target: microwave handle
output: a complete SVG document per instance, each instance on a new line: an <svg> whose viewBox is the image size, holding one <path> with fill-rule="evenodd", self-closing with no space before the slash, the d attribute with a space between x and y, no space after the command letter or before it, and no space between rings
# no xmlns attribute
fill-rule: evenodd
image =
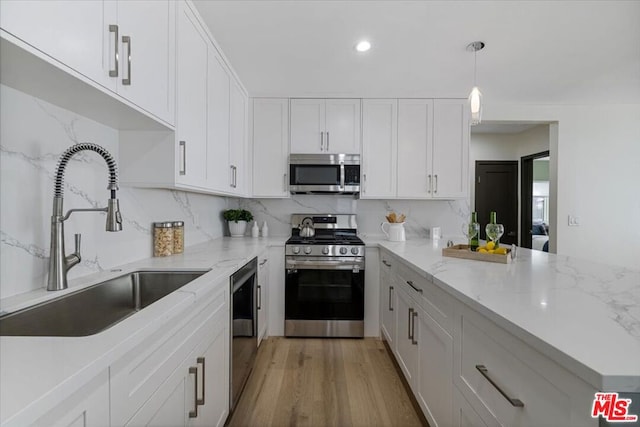
<svg viewBox="0 0 640 427"><path fill-rule="evenodd" d="M345 188L345 167L344 163L341 163L340 166L340 187L343 191Z"/></svg>

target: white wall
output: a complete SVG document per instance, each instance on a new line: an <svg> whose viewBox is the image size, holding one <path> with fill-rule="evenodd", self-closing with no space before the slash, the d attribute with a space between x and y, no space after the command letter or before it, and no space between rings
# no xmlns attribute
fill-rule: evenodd
<svg viewBox="0 0 640 427"><path fill-rule="evenodd" d="M520 245L521 213L521 157L550 150L550 125L542 124L522 132L514 134L486 133L472 133L470 141L470 188L471 206L475 207L475 165L477 160L507 160L518 161L518 241ZM555 230L550 230L550 234L555 234ZM555 204L555 200L550 203Z"/></svg>
<svg viewBox="0 0 640 427"><path fill-rule="evenodd" d="M104 146L117 160L118 156L118 132L110 128L0 84L0 194L0 297L4 298L45 286L48 262L54 172L60 154L75 142L92 142ZM78 277L152 255L151 244L151 222L165 220L185 220L186 246L221 236L224 230L220 212L230 204L225 198L165 190L146 190L121 187L118 193L123 219L123 232L105 233L105 215L101 213L74 213L65 224L67 253L73 252L73 233L82 233L82 263L69 271L69 278ZM107 190L108 174L104 161L95 152L75 155L66 168L64 195L65 209L105 206L109 195Z"/></svg>
<svg viewBox="0 0 640 427"><path fill-rule="evenodd" d="M558 122L550 126L550 180L557 182L557 189L551 188L550 197L557 200L555 212L551 212L550 227L558 231L554 242L550 237L551 250L555 244L557 253L589 259L609 264L637 268L640 257L640 227L635 225L640 217L640 109L640 105L603 105L585 106L563 105L497 105L485 104L482 119L489 121L519 121ZM567 220L569 214L580 216L581 226L569 228Z"/></svg>

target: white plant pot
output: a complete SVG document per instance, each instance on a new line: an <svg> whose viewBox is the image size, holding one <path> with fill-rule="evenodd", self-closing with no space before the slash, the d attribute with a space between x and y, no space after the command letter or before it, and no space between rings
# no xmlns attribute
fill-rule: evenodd
<svg viewBox="0 0 640 427"><path fill-rule="evenodd" d="M247 221L237 221L239 222L232 221L228 221L228 224L231 237L244 237L245 235L247 225Z"/></svg>

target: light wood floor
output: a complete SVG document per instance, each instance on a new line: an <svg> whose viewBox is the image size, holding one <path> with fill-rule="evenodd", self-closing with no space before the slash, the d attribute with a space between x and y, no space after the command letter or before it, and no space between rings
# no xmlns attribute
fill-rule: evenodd
<svg viewBox="0 0 640 427"><path fill-rule="evenodd" d="M271 338L261 344L254 369L228 425L233 426L367 426L417 426L426 425L423 416L417 413L383 342L375 339L305 339Z"/></svg>

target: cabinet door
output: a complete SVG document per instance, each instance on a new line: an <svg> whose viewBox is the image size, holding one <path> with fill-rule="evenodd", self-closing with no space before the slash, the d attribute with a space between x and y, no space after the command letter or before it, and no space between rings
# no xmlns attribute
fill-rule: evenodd
<svg viewBox="0 0 640 427"><path fill-rule="evenodd" d="M291 132L291 153L320 153L327 152L326 147L325 122L325 100L321 99L292 99L290 104L291 112L291 120L290 124Z"/></svg>
<svg viewBox="0 0 640 427"><path fill-rule="evenodd" d="M117 78L109 76L109 70L115 71L115 54L116 45L115 32L109 32L109 26L117 24L116 3L112 1L63 1L59 0L37 1L0 1L0 28L50 56L55 60L89 78L99 84L115 92Z"/></svg>
<svg viewBox="0 0 640 427"><path fill-rule="evenodd" d="M207 183L209 188L225 192L233 192L233 170L230 163L229 142L229 126L230 112L229 108L230 80L223 61L215 48L211 45L209 46L207 91L208 95L208 109L207 160Z"/></svg>
<svg viewBox="0 0 640 427"><path fill-rule="evenodd" d="M186 426L186 419L187 413L194 404L193 399L185 399L185 396L189 394L188 389L193 395L193 389L189 387L187 383L188 377L184 375L185 370L182 366L171 376L125 425L132 427L144 426L163 427L175 427Z"/></svg>
<svg viewBox="0 0 640 427"><path fill-rule="evenodd" d="M487 425L458 390L454 386L453 395L453 421L452 425L455 427L486 427ZM497 420L494 425L498 425Z"/></svg>
<svg viewBox="0 0 640 427"><path fill-rule="evenodd" d="M416 397L425 414L430 426L434 427L451 425L452 421L453 365L453 338L430 316L423 309L418 309L415 321L415 334L418 347L419 361L419 375L418 388L416 392Z"/></svg>
<svg viewBox="0 0 640 427"><path fill-rule="evenodd" d="M393 307L396 312L397 331L396 342L396 355L398 363L407 381L413 390L415 389L418 364L418 347L413 342L411 336L416 337L413 325L417 324L414 320L413 315L416 305L408 295L400 289L396 289L396 305Z"/></svg>
<svg viewBox="0 0 640 427"><path fill-rule="evenodd" d="M403 99L398 101L398 172L397 193L399 198L428 198L432 196L431 188L433 181L432 165L433 109L433 101L425 99L415 99L409 100Z"/></svg>
<svg viewBox="0 0 640 427"><path fill-rule="evenodd" d="M326 99L325 104L325 152L332 153L337 153L360 154L360 121L361 117L360 106L361 102L360 99Z"/></svg>
<svg viewBox="0 0 640 427"><path fill-rule="evenodd" d="M289 103L288 99L253 99L253 197L289 197L288 188L288 175Z"/></svg>
<svg viewBox="0 0 640 427"><path fill-rule="evenodd" d="M391 349L395 351L396 331L396 298L397 286L394 280L394 277L390 270L390 263L382 256L380 271L381 291L380 297L381 307L381 330Z"/></svg>
<svg viewBox="0 0 640 427"><path fill-rule="evenodd" d="M258 304L258 345L265 336L267 331L268 307L269 274L270 267L269 266L268 258L264 256L259 257L258 276L257 298Z"/></svg>
<svg viewBox="0 0 640 427"><path fill-rule="evenodd" d="M398 149L397 140L397 100L381 99L365 99L363 103L363 110L362 179L361 198L395 198L396 194L397 164L397 153Z"/></svg>
<svg viewBox="0 0 640 427"><path fill-rule="evenodd" d="M120 72L118 78L118 94L169 123L174 123L174 69L175 59L174 55L175 25L175 3L167 0L128 0L118 2L118 23L120 30Z"/></svg>
<svg viewBox="0 0 640 427"><path fill-rule="evenodd" d="M200 368L198 375L199 387L202 391L203 405L199 406L197 417L188 419L187 425L204 427L223 426L228 414L229 406L229 327L219 328L217 335L205 351L200 353L204 363ZM187 402L192 397L194 390L190 388L187 392Z"/></svg>
<svg viewBox="0 0 640 427"><path fill-rule="evenodd" d="M202 187L206 187L207 91L207 37L193 13L185 3L180 3L177 21L177 84L176 163L176 183Z"/></svg>
<svg viewBox="0 0 640 427"><path fill-rule="evenodd" d="M247 178L248 176L246 168L247 146L246 132L247 118L247 98L233 79L230 86L230 118L229 141L230 164L233 168L232 185L233 183L233 192L238 195L245 195L247 187Z"/></svg>
<svg viewBox="0 0 640 427"><path fill-rule="evenodd" d="M469 125L468 110L466 100L451 99L434 100L433 117L433 197L440 198L464 198L468 196L469 174Z"/></svg>

